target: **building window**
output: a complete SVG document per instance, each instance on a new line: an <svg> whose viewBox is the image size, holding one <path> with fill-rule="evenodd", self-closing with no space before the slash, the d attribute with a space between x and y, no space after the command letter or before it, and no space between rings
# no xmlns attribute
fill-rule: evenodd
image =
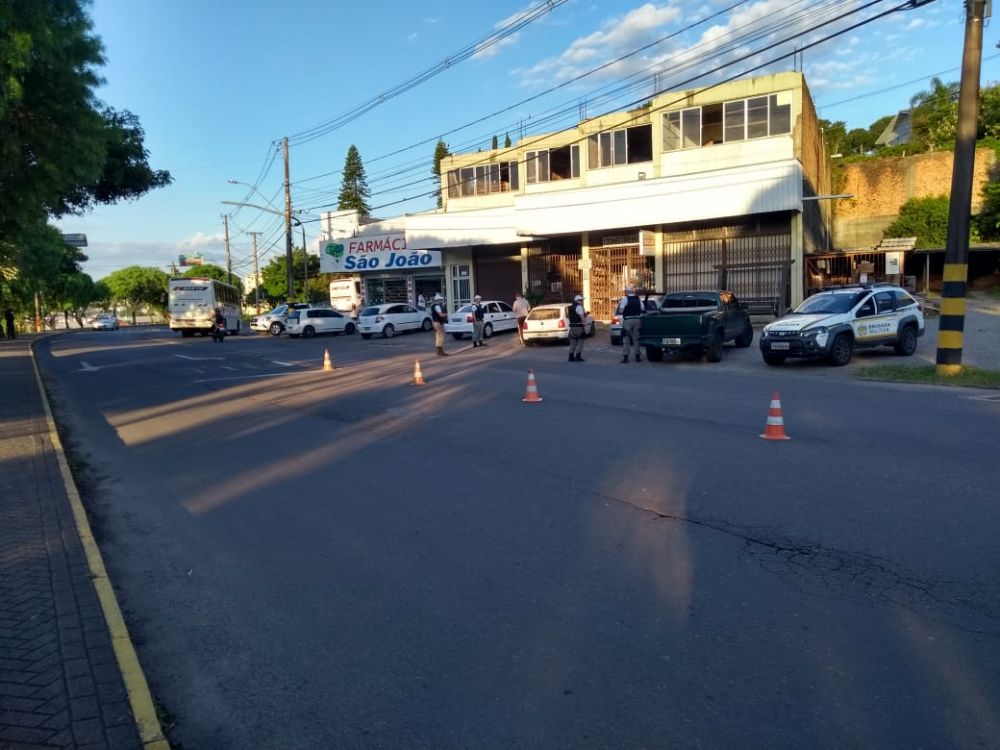
<svg viewBox="0 0 1000 750"><path fill-rule="evenodd" d="M462 306L471 302L471 285L470 266L465 264L453 265L451 269L452 293L451 297L452 311L456 310Z"/></svg>
<svg viewBox="0 0 1000 750"><path fill-rule="evenodd" d="M588 140L588 163L591 168L599 168L652 161L652 125L643 125L591 135Z"/></svg>
<svg viewBox="0 0 1000 750"><path fill-rule="evenodd" d="M785 92L668 112L663 115L662 133L663 151L670 151L725 142L739 141L791 133L791 92Z"/></svg>
<svg viewBox="0 0 1000 750"><path fill-rule="evenodd" d="M526 152L526 180L528 184L580 177L579 146L575 144L559 148L539 151L532 151Z"/></svg>
<svg viewBox="0 0 1000 750"><path fill-rule="evenodd" d="M454 198L505 192L518 189L518 169L517 162L501 162L461 168L449 171L447 177L449 198Z"/></svg>

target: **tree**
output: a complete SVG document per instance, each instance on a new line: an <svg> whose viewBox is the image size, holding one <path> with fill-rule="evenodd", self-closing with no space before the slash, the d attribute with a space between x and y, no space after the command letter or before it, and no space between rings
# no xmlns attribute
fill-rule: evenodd
<svg viewBox="0 0 1000 750"><path fill-rule="evenodd" d="M287 273L285 257L282 255L273 257L268 264L261 269L261 282L262 300L266 298L270 304L285 300ZM293 268L293 287L292 294L295 299L303 300L308 296L303 284L302 263L307 261L310 279L315 279L319 274L320 262L318 257L314 255L304 256L302 248L293 248L292 258ZM314 299L309 295L310 300Z"/></svg>
<svg viewBox="0 0 1000 750"><path fill-rule="evenodd" d="M97 286L90 276L81 272L61 276L58 288L50 299L50 309L62 311L65 317L65 324L68 329L68 317L72 315L79 327L83 327L87 309L97 300L98 290Z"/></svg>
<svg viewBox="0 0 1000 750"><path fill-rule="evenodd" d="M842 154L846 148L847 142L847 136L846 123L843 121L832 121L820 119L819 124L823 134L828 153L831 155L836 154Z"/></svg>
<svg viewBox="0 0 1000 750"><path fill-rule="evenodd" d="M982 138L987 137L1000 138L1000 85L994 85L981 90L978 132L978 137Z"/></svg>
<svg viewBox="0 0 1000 750"><path fill-rule="evenodd" d="M198 266L192 266L185 270L181 275L189 278L210 278L229 283L242 290L242 282L235 274L231 275L224 269L214 264L205 264Z"/></svg>
<svg viewBox="0 0 1000 750"><path fill-rule="evenodd" d="M953 147L957 129L958 93L959 84L955 82L946 84L936 77L931 80L931 89L920 92L911 97L911 122L914 139L923 143L931 150L947 149Z"/></svg>
<svg viewBox="0 0 1000 750"><path fill-rule="evenodd" d="M494 151L498 149L498 137L495 135L493 135L491 145L492 150L494 150Z"/></svg>
<svg viewBox="0 0 1000 750"><path fill-rule="evenodd" d="M437 179L437 185L436 196L438 209L443 205L442 196L440 188L441 166L441 161L450 154L447 146L440 138L436 145L433 160L432 173Z"/></svg>
<svg viewBox="0 0 1000 750"><path fill-rule="evenodd" d="M988 182L982 188L983 203L979 214L973 218L974 225L977 229L981 239L987 241L995 241L1000 240L1000 182Z"/></svg>
<svg viewBox="0 0 1000 750"><path fill-rule="evenodd" d="M898 217L885 231L885 237L917 237L915 248L924 249L944 248L946 244L949 208L949 196L944 195L935 197L914 198L907 201L900 209Z"/></svg>
<svg viewBox="0 0 1000 750"><path fill-rule="evenodd" d="M0 5L0 207L0 268L8 281L15 278L29 297L54 280L45 278L44 273L58 271L43 259L53 255L42 247L53 245L53 231L47 225L48 219L127 199L135 199L151 189L170 183L169 173L150 169L138 119L127 111L117 111L100 102L94 93L102 81L97 71L104 62L102 46L84 9L87 0L40 2L33 0L8 0Z"/></svg>
<svg viewBox="0 0 1000 750"><path fill-rule="evenodd" d="M371 209L368 200L370 196L370 191L367 185L364 167L358 149L352 144L348 150L343 171L342 185L338 201L338 210L357 210L362 217L369 217Z"/></svg>
<svg viewBox="0 0 1000 750"><path fill-rule="evenodd" d="M511 147L512 143L510 138L509 133L505 133L505 136L504 147L507 148Z"/></svg>
<svg viewBox="0 0 1000 750"><path fill-rule="evenodd" d="M103 280L112 298L116 303L124 305L130 313L134 325L137 311L142 307L149 307L162 314L166 311L168 286L168 275L156 268L136 266L131 266L112 273Z"/></svg>

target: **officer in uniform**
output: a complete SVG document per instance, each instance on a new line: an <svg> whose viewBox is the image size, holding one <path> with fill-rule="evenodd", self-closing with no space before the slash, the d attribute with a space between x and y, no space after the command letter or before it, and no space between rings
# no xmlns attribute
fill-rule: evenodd
<svg viewBox="0 0 1000 750"><path fill-rule="evenodd" d="M633 348L636 362L642 362L639 344L639 334L641 323L641 319L645 311L645 306L632 285L626 285L625 290L626 295L621 299L615 312L622 317L622 334L623 354L622 363L629 363L629 346Z"/></svg>
<svg viewBox="0 0 1000 750"><path fill-rule="evenodd" d="M569 331L569 343L570 347L568 361L573 362L583 362L582 355L585 333L585 319L586 313L582 304L583 300L582 295L576 295L573 302L568 309L568 314L570 326Z"/></svg>
<svg viewBox="0 0 1000 750"><path fill-rule="evenodd" d="M485 308L480 295L475 295L472 307L473 311L473 347L486 346L483 342L483 335L485 324L484 318L485 312Z"/></svg>
<svg viewBox="0 0 1000 750"><path fill-rule="evenodd" d="M444 325L447 321L448 316L443 297L440 293L436 293L433 299L433 304L431 308L433 330L434 328L436 354L440 356L446 356L444 349Z"/></svg>

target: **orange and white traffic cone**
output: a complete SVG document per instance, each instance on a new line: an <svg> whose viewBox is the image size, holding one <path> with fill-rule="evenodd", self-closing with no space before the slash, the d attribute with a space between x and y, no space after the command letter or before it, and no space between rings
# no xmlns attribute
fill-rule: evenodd
<svg viewBox="0 0 1000 750"><path fill-rule="evenodd" d="M324 358L322 370L325 371L333 371L334 369L330 355L328 350L324 350Z"/></svg>
<svg viewBox="0 0 1000 750"><path fill-rule="evenodd" d="M413 376L413 380L412 385L424 385L425 383L422 374L421 366L420 365L419 360L415 360L415 364Z"/></svg>
<svg viewBox="0 0 1000 750"><path fill-rule="evenodd" d="M759 435L761 438L769 440L791 440L785 433L779 393L776 391L772 393L768 415L766 423L765 432Z"/></svg>
<svg viewBox="0 0 1000 750"><path fill-rule="evenodd" d="M538 403L542 402L542 398L539 395L533 369L529 369L526 393L522 401L526 403Z"/></svg>

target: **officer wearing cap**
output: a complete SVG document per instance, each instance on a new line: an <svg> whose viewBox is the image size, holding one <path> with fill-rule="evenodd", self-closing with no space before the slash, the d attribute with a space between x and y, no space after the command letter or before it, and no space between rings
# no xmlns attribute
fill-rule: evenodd
<svg viewBox="0 0 1000 750"><path fill-rule="evenodd" d="M473 322L473 347L486 346L483 342L483 335L485 324L484 318L485 314L485 307L482 303L482 299L480 295L475 295L472 306Z"/></svg>
<svg viewBox="0 0 1000 750"><path fill-rule="evenodd" d="M568 307L569 329L569 341L570 347L568 361L573 362L583 362L582 355L584 343L586 313L583 306L583 296L578 294L574 298L574 302Z"/></svg>
<svg viewBox="0 0 1000 750"><path fill-rule="evenodd" d="M622 317L622 334L623 354L622 363L629 363L629 347L633 348L636 362L642 362L639 345L639 335L641 324L641 319L645 311L645 306L632 285L625 285L625 295L620 301L615 312Z"/></svg>
<svg viewBox="0 0 1000 750"><path fill-rule="evenodd" d="M432 323L435 335L435 347L437 355L442 356L446 356L444 349L444 325L447 321L447 310L445 305L443 296L439 293L434 296L431 309L432 319Z"/></svg>

